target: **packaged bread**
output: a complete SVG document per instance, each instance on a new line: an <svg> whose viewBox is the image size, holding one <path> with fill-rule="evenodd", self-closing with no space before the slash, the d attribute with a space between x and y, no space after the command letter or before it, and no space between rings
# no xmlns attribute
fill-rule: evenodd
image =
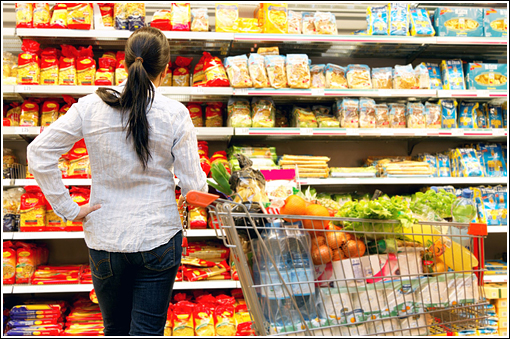
<svg viewBox="0 0 510 339"><path fill-rule="evenodd" d="M209 103L206 107L206 116L205 127L222 127L223 125L223 103L216 102L218 103Z"/></svg>
<svg viewBox="0 0 510 339"><path fill-rule="evenodd" d="M376 121L375 106L376 104L374 100L369 98L360 98L359 105L359 124L360 128L376 128Z"/></svg>
<svg viewBox="0 0 510 339"><path fill-rule="evenodd" d="M40 72L39 59L40 45L35 41L28 39L24 39L21 48L23 52L18 55L17 85L38 85L40 81Z"/></svg>
<svg viewBox="0 0 510 339"><path fill-rule="evenodd" d="M391 103L393 104L389 104L389 106L390 128L406 128L406 107L404 104L396 103Z"/></svg>
<svg viewBox="0 0 510 339"><path fill-rule="evenodd" d="M270 128L275 127L275 108L274 103L271 97L256 97L252 99L251 107L252 119L252 127L257 128Z"/></svg>
<svg viewBox="0 0 510 339"><path fill-rule="evenodd" d="M326 65L322 64L318 65L312 65L310 69L311 83L310 89L311 88L326 88L326 74L325 76Z"/></svg>
<svg viewBox="0 0 510 339"><path fill-rule="evenodd" d="M251 80L254 88L269 88L270 86L265 67L264 56L255 53L251 53L248 62L248 66Z"/></svg>
<svg viewBox="0 0 510 339"><path fill-rule="evenodd" d="M310 77L309 60L307 54L288 54L286 61L287 80L290 88L301 88L303 89L310 88Z"/></svg>
<svg viewBox="0 0 510 339"><path fill-rule="evenodd" d="M389 11L389 22L388 27L389 35L405 36L409 36L409 11L410 5L403 3L388 3Z"/></svg>
<svg viewBox="0 0 510 339"><path fill-rule="evenodd" d="M457 101L453 99L443 99L438 101L441 108L441 128L457 128Z"/></svg>
<svg viewBox="0 0 510 339"><path fill-rule="evenodd" d="M267 73L271 87L276 89L283 88L287 87L286 62L286 57L279 55L269 55L265 57L265 62Z"/></svg>
<svg viewBox="0 0 510 339"><path fill-rule="evenodd" d="M205 32L209 31L209 17L207 12L207 8L197 8L191 10L192 19L191 26L191 31L200 32Z"/></svg>
<svg viewBox="0 0 510 339"><path fill-rule="evenodd" d="M392 68L390 67L384 67L382 68L373 68L372 71L372 78L373 88L376 89L392 89Z"/></svg>
<svg viewBox="0 0 510 339"><path fill-rule="evenodd" d="M215 28L216 32L228 32L232 33L236 32L237 28L237 21L239 17L239 9L238 4L234 3L217 3L215 6Z"/></svg>
<svg viewBox="0 0 510 339"><path fill-rule="evenodd" d="M302 23L301 25L302 18L301 13L293 11L288 11L288 26L287 33L290 34L301 34L301 29Z"/></svg>
<svg viewBox="0 0 510 339"><path fill-rule="evenodd" d="M425 105L426 128L441 128L441 109L440 105L428 102L426 102Z"/></svg>
<svg viewBox="0 0 510 339"><path fill-rule="evenodd" d="M320 34L335 35L337 34L336 18L334 14L330 12L316 12L314 16L314 22L315 26L316 34Z"/></svg>
<svg viewBox="0 0 510 339"><path fill-rule="evenodd" d="M171 3L170 29L173 31L191 31L191 14L190 3Z"/></svg>
<svg viewBox="0 0 510 339"><path fill-rule="evenodd" d="M248 59L246 55L239 55L241 56L227 57L225 60L225 66L229 79L230 83L233 88L245 88L252 87L252 83L249 72L248 67Z"/></svg>
<svg viewBox="0 0 510 339"><path fill-rule="evenodd" d="M388 35L388 6L367 7L367 31L368 35Z"/></svg>
<svg viewBox="0 0 510 339"><path fill-rule="evenodd" d="M406 115L406 123L408 128L426 128L425 117L425 109L424 105L419 102L410 102L407 104Z"/></svg>
<svg viewBox="0 0 510 339"><path fill-rule="evenodd" d="M415 73L415 77L417 82L417 87L420 89L430 89L430 79L428 70L426 66L422 63L418 65L414 68Z"/></svg>
<svg viewBox="0 0 510 339"><path fill-rule="evenodd" d="M316 118L317 122L319 128L338 128L340 127L340 123L338 119L332 114L331 107L322 105L316 105L312 107L312 110Z"/></svg>
<svg viewBox="0 0 510 339"><path fill-rule="evenodd" d="M309 107L301 107L294 105L292 113L292 122L293 120L292 126L302 128L317 128L318 126L317 121L315 116Z"/></svg>
<svg viewBox="0 0 510 339"><path fill-rule="evenodd" d="M393 89L417 89L418 87L417 81L415 75L413 68L411 64L407 65L395 65L393 72Z"/></svg>
<svg viewBox="0 0 510 339"><path fill-rule="evenodd" d="M58 85L59 68L58 51L54 48L47 48L41 53L41 57L40 62L41 62L40 75L40 85Z"/></svg>
<svg viewBox="0 0 510 339"><path fill-rule="evenodd" d="M34 3L33 18L33 27L36 28L49 28L50 18L50 8L48 3Z"/></svg>
<svg viewBox="0 0 510 339"><path fill-rule="evenodd" d="M188 103L187 106L186 106L189 112L194 127L204 127L204 125L202 109L201 105L196 103Z"/></svg>
<svg viewBox="0 0 510 339"><path fill-rule="evenodd" d="M204 69L205 81L202 86L209 87L229 87L230 85L225 69L221 61L218 57L213 57L209 52L204 52Z"/></svg>
<svg viewBox="0 0 510 339"><path fill-rule="evenodd" d="M387 104L383 103L379 104L375 104L375 108L376 128L389 128L390 126L390 119L389 108Z"/></svg>
<svg viewBox="0 0 510 339"><path fill-rule="evenodd" d="M411 8L410 11L411 33L412 36L435 36L435 31L427 11L425 8Z"/></svg>
<svg viewBox="0 0 510 339"><path fill-rule="evenodd" d="M252 123L251 110L250 102L246 99L242 98L229 98L227 110L228 112L227 127L252 127Z"/></svg>
<svg viewBox="0 0 510 339"><path fill-rule="evenodd" d="M349 88L354 89L372 89L372 86L370 74L370 69L367 65L351 64L353 65L348 65L347 70L347 80Z"/></svg>
<svg viewBox="0 0 510 339"><path fill-rule="evenodd" d="M340 121L340 127L345 128L359 128L359 100L350 98L344 98L337 101L336 105L337 109L336 114Z"/></svg>
<svg viewBox="0 0 510 339"><path fill-rule="evenodd" d="M345 68L337 65L331 64L327 64L325 69L326 75L326 88L333 89L347 89L348 87L347 80L345 76Z"/></svg>
<svg viewBox="0 0 510 339"><path fill-rule="evenodd" d="M264 17L263 22L263 33L269 33L286 34L288 29L287 12L287 3L262 3L262 9Z"/></svg>
<svg viewBox="0 0 510 339"><path fill-rule="evenodd" d="M308 35L317 34L316 28L315 25L315 18L314 13L308 12L303 12L302 15L302 33Z"/></svg>

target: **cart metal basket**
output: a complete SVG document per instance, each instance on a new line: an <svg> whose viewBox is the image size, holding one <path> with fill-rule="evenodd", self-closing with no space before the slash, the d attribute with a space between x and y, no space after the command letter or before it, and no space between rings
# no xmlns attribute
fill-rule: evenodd
<svg viewBox="0 0 510 339"><path fill-rule="evenodd" d="M411 228L404 228L399 221L280 215L250 212L252 206L221 199L216 196L190 191L187 196L188 204L207 207L217 235L231 251L257 335L323 335L327 336L378 335L400 336L469 334L492 326L488 304L485 300L483 287L484 237L487 233L486 225L439 222L420 222ZM344 227L328 227L330 222Z"/></svg>

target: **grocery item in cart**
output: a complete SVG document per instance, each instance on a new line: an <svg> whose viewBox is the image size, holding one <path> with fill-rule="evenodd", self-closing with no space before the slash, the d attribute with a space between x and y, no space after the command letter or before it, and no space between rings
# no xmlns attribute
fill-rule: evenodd
<svg viewBox="0 0 510 339"><path fill-rule="evenodd" d="M360 128L376 128L376 117L375 106L376 104L374 100L369 98L360 98L359 109L359 122Z"/></svg>
<svg viewBox="0 0 510 339"><path fill-rule="evenodd" d="M312 107L312 110L316 118L317 122L319 128L338 128L340 125L339 120L333 115L331 111L331 107L322 105L316 105Z"/></svg>
<svg viewBox="0 0 510 339"><path fill-rule="evenodd" d="M441 106L438 104L431 103L426 101L425 106L425 118L426 128L441 128Z"/></svg>
<svg viewBox="0 0 510 339"><path fill-rule="evenodd" d="M443 99L438 102L441 107L441 128L457 128L457 101L453 99Z"/></svg>
<svg viewBox="0 0 510 339"><path fill-rule="evenodd" d="M326 65L322 64L318 65L312 65L310 69L311 79L311 83L310 88L326 88L326 80L325 71Z"/></svg>
<svg viewBox="0 0 510 339"><path fill-rule="evenodd" d="M80 47L78 51L78 56L76 62L76 79L77 85L94 85L95 80L96 66L93 53L92 46L90 46L87 48ZM113 86L113 80L112 83Z"/></svg>
<svg viewBox="0 0 510 339"><path fill-rule="evenodd" d="M417 65L414 70L415 72L415 76L417 84L417 88L422 89L430 89L430 80L428 70L426 66L422 63L422 64Z"/></svg>
<svg viewBox="0 0 510 339"><path fill-rule="evenodd" d="M458 124L458 128L477 128L475 116L476 116L476 111L480 105L475 102L468 102L462 101L459 106L458 119L459 119Z"/></svg>
<svg viewBox="0 0 510 339"><path fill-rule="evenodd" d="M231 86L235 88L245 88L253 86L250 76L248 68L248 59L246 55L239 55L241 56L227 57L225 60L225 66L229 79Z"/></svg>
<svg viewBox="0 0 510 339"><path fill-rule="evenodd" d="M239 11L238 4L234 3L215 3L215 28L216 32L228 32L232 33L236 32L237 26L237 20L239 16Z"/></svg>
<svg viewBox="0 0 510 339"><path fill-rule="evenodd" d="M191 14L190 3L172 3L171 5L170 26L170 30L175 31L191 31Z"/></svg>
<svg viewBox="0 0 510 339"><path fill-rule="evenodd" d="M181 87L190 87L190 66L193 58L189 58L180 56L177 56L175 63L175 68L173 71L172 86Z"/></svg>
<svg viewBox="0 0 510 339"><path fill-rule="evenodd" d="M33 13L33 27L36 28L49 28L50 18L50 8L48 3L34 3L33 6L34 6Z"/></svg>
<svg viewBox="0 0 510 339"><path fill-rule="evenodd" d="M441 78L441 72L438 64L430 63L421 63L426 66L429 72L430 88L431 89L443 89L443 86Z"/></svg>
<svg viewBox="0 0 510 339"><path fill-rule="evenodd" d="M383 103L381 104L376 104L375 107L375 122L376 128L389 128L390 126L390 119L389 108L387 104Z"/></svg>
<svg viewBox="0 0 510 339"><path fill-rule="evenodd" d="M340 126L343 128L359 128L359 99L345 98L337 101L336 106L337 111L336 114L340 122Z"/></svg>
<svg viewBox="0 0 510 339"><path fill-rule="evenodd" d="M67 14L68 16L67 8L67 4L65 3L58 3L54 5L52 12L50 23L50 28L55 28L64 29L68 28L67 25Z"/></svg>
<svg viewBox="0 0 510 339"><path fill-rule="evenodd" d="M310 87L310 77L309 60L307 54L288 54L286 58L286 63L287 81L290 88L305 88L305 89Z"/></svg>
<svg viewBox="0 0 510 339"><path fill-rule="evenodd" d="M464 74L463 69L462 60L456 59L454 60L443 60L440 65L443 83L443 89L448 90L465 90L464 78Z"/></svg>
<svg viewBox="0 0 510 339"><path fill-rule="evenodd" d="M401 3L389 3L388 6L389 10L388 35L409 36L409 11L410 5Z"/></svg>
<svg viewBox="0 0 510 339"><path fill-rule="evenodd" d="M88 3L67 3L67 25L69 29L73 29L90 30L91 28L92 18L93 14L92 5Z"/></svg>
<svg viewBox="0 0 510 339"><path fill-rule="evenodd" d="M287 33L290 34L301 34L301 30L302 22L301 14L300 12L290 11L289 9L288 14L288 26Z"/></svg>
<svg viewBox="0 0 510 339"><path fill-rule="evenodd" d="M336 24L336 18L334 14L330 12L316 12L314 16L314 21L316 34L336 35L338 32Z"/></svg>
<svg viewBox="0 0 510 339"><path fill-rule="evenodd" d="M248 66L251 79L254 88L266 88L270 87L269 81L266 72L265 64L264 60L264 56L256 53L251 53L248 62Z"/></svg>
<svg viewBox="0 0 510 339"><path fill-rule="evenodd" d="M230 85L225 69L221 61L218 57L213 57L209 52L204 52L204 68L205 82L203 85L206 87L229 87Z"/></svg>
<svg viewBox="0 0 510 339"><path fill-rule="evenodd" d="M241 98L229 98L227 110L228 112L227 125L229 127L252 127L252 123L251 108L250 103L247 99Z"/></svg>
<svg viewBox="0 0 510 339"><path fill-rule="evenodd" d="M373 88L376 89L392 89L392 73L393 71L391 67L385 67L381 68L373 68L372 71L372 78Z"/></svg>
<svg viewBox="0 0 510 339"><path fill-rule="evenodd" d="M433 27L432 28L432 23L429 17L427 10L423 8L412 8L410 10L411 36L435 36L435 31Z"/></svg>
<svg viewBox="0 0 510 339"><path fill-rule="evenodd" d="M366 16L367 24L367 35L388 35L388 16L389 14L387 5L383 6L375 7L367 7L367 12Z"/></svg>
<svg viewBox="0 0 510 339"><path fill-rule="evenodd" d="M275 127L275 108L274 103L271 97L256 97L252 99L251 107L252 119L252 127L257 128L270 128Z"/></svg>
<svg viewBox="0 0 510 339"><path fill-rule="evenodd" d="M408 128L426 128L425 106L419 102L408 102L406 110L406 123Z"/></svg>
<svg viewBox="0 0 510 339"><path fill-rule="evenodd" d="M40 80L39 53L40 52L39 43L29 39L24 39L21 48L23 52L18 55L17 85L38 85Z"/></svg>
<svg viewBox="0 0 510 339"><path fill-rule="evenodd" d="M507 90L507 64L475 63L468 63L466 73L466 84L468 89L497 90Z"/></svg>
<svg viewBox="0 0 510 339"><path fill-rule="evenodd" d="M411 64L407 65L395 65L393 72L393 89L415 89L419 88L417 80L415 76L415 73Z"/></svg>
<svg viewBox="0 0 510 339"><path fill-rule="evenodd" d="M313 34L317 34L316 28L315 25L315 20L314 13L310 12L303 12L302 15L302 30L303 34L309 35Z"/></svg>
<svg viewBox="0 0 510 339"><path fill-rule="evenodd" d="M345 68L337 65L331 64L327 64L325 69L326 75L326 88L337 89L348 89L347 80L345 74Z"/></svg>
<svg viewBox="0 0 510 339"><path fill-rule="evenodd" d="M318 127L316 118L314 114L309 107L301 107L294 105L292 112L292 121L291 125L294 127L307 128L316 128Z"/></svg>
<svg viewBox="0 0 510 339"><path fill-rule="evenodd" d="M57 100L51 99L47 99L43 104L41 110L41 126L45 127L48 126L53 123L58 119L59 115L59 104Z"/></svg>
<svg viewBox="0 0 510 339"><path fill-rule="evenodd" d="M265 57L265 63L269 80L271 87L278 89L279 88L283 88L287 87L286 62L286 57L279 55L269 55Z"/></svg>
<svg viewBox="0 0 510 339"><path fill-rule="evenodd" d="M372 86L370 74L370 68L366 65L358 65L354 64L352 65L348 65L347 70L347 79L349 88L354 89L372 89Z"/></svg>
<svg viewBox="0 0 510 339"><path fill-rule="evenodd" d="M483 20L484 36L487 37L503 37L507 36L508 32L508 13L507 9L484 8Z"/></svg>
<svg viewBox="0 0 510 339"><path fill-rule="evenodd" d="M437 36L452 36L479 37L483 36L483 8L452 7L437 7L434 13L434 26Z"/></svg>
<svg viewBox="0 0 510 339"><path fill-rule="evenodd" d="M29 100L25 100L21 106L21 113L19 123L20 126L40 126L39 119L39 107L38 103L32 99L27 99Z"/></svg>
<svg viewBox="0 0 510 339"><path fill-rule="evenodd" d="M59 85L77 85L76 76L76 59L78 55L78 51L74 46L68 45L61 45L62 51L62 55L59 61Z"/></svg>
<svg viewBox="0 0 510 339"><path fill-rule="evenodd" d="M206 112L205 114L206 118L205 123L205 127L222 127L223 125L223 103L209 103L206 107Z"/></svg>
<svg viewBox="0 0 510 339"><path fill-rule="evenodd" d="M209 31L209 17L207 13L207 8L196 8L191 10L192 19L191 24L191 31L201 32L205 32Z"/></svg>
<svg viewBox="0 0 510 339"><path fill-rule="evenodd" d="M239 196L234 200L237 202L255 202L262 204L269 202L269 200L265 192L265 179L261 172L252 168L253 163L249 158L242 154L234 154L238 161L241 169L233 172L229 180L230 186Z"/></svg>
<svg viewBox="0 0 510 339"><path fill-rule="evenodd" d="M503 126L502 115L502 106L501 104L489 102L485 106L486 115L487 119L487 127L490 128L500 128Z"/></svg>

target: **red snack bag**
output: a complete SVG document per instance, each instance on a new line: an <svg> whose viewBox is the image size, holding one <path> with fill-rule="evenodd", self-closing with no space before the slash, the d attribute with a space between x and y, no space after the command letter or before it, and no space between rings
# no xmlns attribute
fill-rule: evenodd
<svg viewBox="0 0 510 339"><path fill-rule="evenodd" d="M222 127L223 125L223 118L222 107L223 107L222 103L210 103L206 108L206 117L205 126L208 127Z"/></svg>
<svg viewBox="0 0 510 339"><path fill-rule="evenodd" d="M214 313L216 333L219 336L234 336L236 332L236 327L234 315L235 315L235 308L231 305L218 305L215 309Z"/></svg>
<svg viewBox="0 0 510 339"><path fill-rule="evenodd" d="M57 215L56 215L52 207L49 202L45 199L46 205L46 215L47 225L46 230L49 231L61 231L65 230L66 223L63 221L64 220Z"/></svg>
<svg viewBox="0 0 510 339"><path fill-rule="evenodd" d="M47 48L42 51L40 59L40 85L58 85L59 67L59 62L60 52L55 48Z"/></svg>
<svg viewBox="0 0 510 339"><path fill-rule="evenodd" d="M234 305L235 303L235 299L234 297L223 294L219 294L221 295L216 296L217 303L220 305Z"/></svg>
<svg viewBox="0 0 510 339"><path fill-rule="evenodd" d="M200 151L203 151L203 154L208 157L208 145L207 141L198 141L198 147L199 153L200 155Z"/></svg>
<svg viewBox="0 0 510 339"><path fill-rule="evenodd" d="M126 80L128 75L125 66L125 53L121 51L118 51L116 55L116 59L117 61L115 71L115 85L117 86L121 84L122 82Z"/></svg>
<svg viewBox="0 0 510 339"><path fill-rule="evenodd" d="M172 3L171 5L170 28L170 30L175 31L191 31L191 11L189 3Z"/></svg>
<svg viewBox="0 0 510 339"><path fill-rule="evenodd" d="M203 117L202 108L200 104L192 103L188 103L187 107L189 111L190 116L192 120L194 127L204 127Z"/></svg>
<svg viewBox="0 0 510 339"><path fill-rule="evenodd" d="M87 47L89 48L80 47L78 51L78 56L76 65L77 71L76 69L77 79L77 85L88 85L90 86L94 84L95 75L96 71L96 63L93 57L93 53L92 46Z"/></svg>
<svg viewBox="0 0 510 339"><path fill-rule="evenodd" d="M152 20L150 24L151 27L157 28L163 31L170 31L171 29L171 23L170 23L172 15L171 10L162 9L155 12L153 16Z"/></svg>
<svg viewBox="0 0 510 339"><path fill-rule="evenodd" d="M74 98L68 95L63 95L63 98L66 103L65 105L60 108L59 113L59 117L66 114L69 109L72 105L73 104L77 102Z"/></svg>
<svg viewBox="0 0 510 339"><path fill-rule="evenodd" d="M57 100L53 99L49 99L44 102L41 109L41 115L40 124L42 127L46 127L50 125L58 119L59 115L59 103Z"/></svg>
<svg viewBox="0 0 510 339"><path fill-rule="evenodd" d="M190 65L193 59L194 58L190 58L178 56L175 62L175 67L173 71L173 80L172 85L176 87L190 87Z"/></svg>
<svg viewBox="0 0 510 339"><path fill-rule="evenodd" d="M92 8L92 4L88 3L67 3L67 23L69 29L73 29L90 30L92 21L92 16L93 12Z"/></svg>
<svg viewBox="0 0 510 339"><path fill-rule="evenodd" d="M78 55L78 51L74 46L68 45L61 45L62 51L62 56L60 57L59 68L60 66L59 73L59 85L77 85L76 76L76 60Z"/></svg>
<svg viewBox="0 0 510 339"><path fill-rule="evenodd" d="M67 4L65 3L57 3L53 8L50 23L50 28L63 29L67 29L68 21Z"/></svg>
<svg viewBox="0 0 510 339"><path fill-rule="evenodd" d="M198 87L204 86L205 82L204 64L205 56L202 56L199 61L196 65L194 69L193 76L193 86Z"/></svg>
<svg viewBox="0 0 510 339"><path fill-rule="evenodd" d="M21 106L21 111L19 123L20 126L39 126L39 106L33 99L25 100Z"/></svg>
<svg viewBox="0 0 510 339"><path fill-rule="evenodd" d="M90 168L89 157L84 140L84 139L79 140L81 141L76 142L72 149L69 152L69 169L68 174L69 178L76 178L85 179L90 178Z"/></svg>
<svg viewBox="0 0 510 339"><path fill-rule="evenodd" d="M209 174L211 169L211 165L210 161L208 157L204 155L200 155L200 161L202 170L203 170L207 177ZM200 154L200 150L199 153Z"/></svg>
<svg viewBox="0 0 510 339"><path fill-rule="evenodd" d="M23 2L15 4L16 22L16 28L33 28L33 3L30 3Z"/></svg>
<svg viewBox="0 0 510 339"><path fill-rule="evenodd" d="M237 325L236 336L255 336L255 330L252 328L253 322L249 321L251 322L244 322ZM236 318L237 320L237 315Z"/></svg>
<svg viewBox="0 0 510 339"><path fill-rule="evenodd" d="M202 207L194 206L189 206L188 209L189 209L188 214L188 221L190 229L206 229L207 227L207 209Z"/></svg>
<svg viewBox="0 0 510 339"><path fill-rule="evenodd" d="M90 189L86 187L72 187L70 190L70 195L74 202L75 202L80 206L84 205L89 203L90 197ZM83 231L83 224L81 221L77 221L67 220L66 231Z"/></svg>
<svg viewBox="0 0 510 339"><path fill-rule="evenodd" d="M194 323L194 330L196 336L214 336L215 333L214 328L214 323L213 310L209 307L203 304L199 304L194 307L193 313Z"/></svg>
<svg viewBox="0 0 510 339"><path fill-rule="evenodd" d="M45 230L46 224L46 213L45 198L42 192L38 186L24 186L25 192L21 197L20 208L20 232L31 231L41 231Z"/></svg>
<svg viewBox="0 0 510 339"><path fill-rule="evenodd" d="M173 322L173 326L172 330L173 336L193 336L195 331L194 324L193 316L193 312L194 304L185 302L178 302L173 308L173 316L172 320Z"/></svg>
<svg viewBox="0 0 510 339"><path fill-rule="evenodd" d="M115 3L98 3L102 19L102 24L103 22L104 27L113 27L114 4Z"/></svg>
<svg viewBox="0 0 510 339"><path fill-rule="evenodd" d="M9 241L5 241L3 244L3 285L11 285L15 283L15 279L16 269L17 258L16 249L13 243Z"/></svg>
<svg viewBox="0 0 510 339"><path fill-rule="evenodd" d="M205 57L204 62L204 66L205 82L204 86L209 87L229 87L230 85L223 63L221 61L218 57L213 57L209 52L204 52L203 54Z"/></svg>
<svg viewBox="0 0 510 339"><path fill-rule="evenodd" d="M17 85L39 85L40 73L39 57L40 49L40 44L35 41L28 39L24 39L21 48L23 52L18 55Z"/></svg>
<svg viewBox="0 0 510 339"><path fill-rule="evenodd" d="M16 263L16 284L28 284L33 275L37 264L36 259L37 249L35 245L30 244L20 243L21 247L18 247L16 251L17 262Z"/></svg>
<svg viewBox="0 0 510 339"><path fill-rule="evenodd" d="M102 86L110 86L114 84L114 79L116 60L108 57L99 58L98 63L99 67L96 73L95 80L95 85Z"/></svg>

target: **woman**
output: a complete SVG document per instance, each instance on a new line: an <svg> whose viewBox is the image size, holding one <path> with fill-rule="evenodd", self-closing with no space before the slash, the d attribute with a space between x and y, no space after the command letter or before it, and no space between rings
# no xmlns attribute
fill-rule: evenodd
<svg viewBox="0 0 510 339"><path fill-rule="evenodd" d="M167 311L174 282L181 258L182 228L175 197L174 171L184 196L189 190L207 191L206 177L200 166L195 131L187 109L180 103L158 94L155 90L165 77L170 57L170 45L160 30L153 28L143 28L134 32L127 41L124 58L129 74L121 94L113 89L99 88L97 92L80 99L67 113L38 136L28 147L29 168L55 212L65 220L83 220L85 239L88 248L94 286L104 321L105 335L114 336L139 335L163 335ZM92 176L90 205L80 206L73 201L62 181L58 163L59 157L84 137L89 154Z"/></svg>

